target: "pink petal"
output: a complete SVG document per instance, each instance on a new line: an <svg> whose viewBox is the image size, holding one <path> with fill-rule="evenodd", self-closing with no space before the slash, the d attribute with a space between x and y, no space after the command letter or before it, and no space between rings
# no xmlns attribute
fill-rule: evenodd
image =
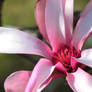
<svg viewBox="0 0 92 92"><path fill-rule="evenodd" d="M92 0L85 9L83 13L82 14L82 15L79 20L77 24L76 28L74 32L72 43L72 45L73 45L77 48L75 49L81 50L81 49L88 38L92 33L92 19L91 21L92 17L92 10L91 5L92 7Z"/></svg>
<svg viewBox="0 0 92 92"><path fill-rule="evenodd" d="M55 51L56 49L57 51L57 47L58 49L60 48L62 44L66 43L67 40L67 44L70 43L72 31L73 17L73 0L53 0L55 1L51 0L38 0L36 5L36 9L35 14L37 23L40 29L40 31L45 39L49 41L50 39L50 43ZM69 36L66 36L67 35Z"/></svg>
<svg viewBox="0 0 92 92"><path fill-rule="evenodd" d="M65 16L63 9L64 11L64 6L63 5L64 1L62 0L46 0L45 15L45 20L46 28L49 40L51 44L51 46L52 46L54 51L58 50L62 45L63 44L67 43L66 42L67 37L70 38L71 38L70 31L65 29L65 18L64 14ZM66 36L67 31L66 33L67 30L68 32L68 36ZM66 13L67 11L67 6L66 8ZM68 5L68 2L67 3Z"/></svg>
<svg viewBox="0 0 92 92"><path fill-rule="evenodd" d="M88 66L92 68L92 49L89 49L82 51L81 56L80 58L73 58L75 59L79 62Z"/></svg>
<svg viewBox="0 0 92 92"><path fill-rule="evenodd" d="M7 92L25 92L25 89L30 77L31 73L31 71L18 71L12 74L6 79L4 84L5 90Z"/></svg>
<svg viewBox="0 0 92 92"><path fill-rule="evenodd" d="M65 6L64 10L65 8L64 14L65 12L64 16L65 14L65 24L66 32L65 30L66 34L66 39L69 44L71 39L72 33L73 28L72 30L73 26L73 6L74 0L63 0L64 3L65 1ZM64 5L64 4L63 3L63 5ZM69 37L69 35L70 35L70 36Z"/></svg>
<svg viewBox="0 0 92 92"><path fill-rule="evenodd" d="M65 77L65 74L64 74L56 69L55 69L49 78L40 86L41 90L43 89L50 83L54 80L57 80L55 79L59 78ZM40 90L36 91L38 92Z"/></svg>
<svg viewBox="0 0 92 92"><path fill-rule="evenodd" d="M81 15L83 17L84 15L85 17L87 13L91 11L92 11L92 0L90 0L86 7L85 8Z"/></svg>
<svg viewBox="0 0 92 92"><path fill-rule="evenodd" d="M9 28L0 27L0 53L16 53L29 54L33 54L40 55L46 57L51 57L49 56L51 52L50 53L50 48L43 42L35 37L31 36L31 35L18 30L19 29Z"/></svg>
<svg viewBox="0 0 92 92"><path fill-rule="evenodd" d="M47 33L46 33L45 20L45 8L46 0L37 0L35 11L35 15L37 23L39 27L40 31L44 38L48 41Z"/></svg>
<svg viewBox="0 0 92 92"><path fill-rule="evenodd" d="M52 63L52 62L46 59L41 59L35 67L33 71L30 79L25 92L40 92L42 89L48 85L49 78L53 72L55 67ZM44 84L44 85L43 86L43 84Z"/></svg>
<svg viewBox="0 0 92 92"><path fill-rule="evenodd" d="M78 65L79 64L77 60L72 57L71 58L71 65L74 70L76 70Z"/></svg>
<svg viewBox="0 0 92 92"><path fill-rule="evenodd" d="M67 80L70 86L73 90L75 92L92 92L92 76L86 72L84 71L80 68L78 68L78 70L74 73L67 73Z"/></svg>
<svg viewBox="0 0 92 92"><path fill-rule="evenodd" d="M61 72L62 74L66 75L66 70L64 66L63 67L63 63L62 65L59 61L55 66L55 69Z"/></svg>

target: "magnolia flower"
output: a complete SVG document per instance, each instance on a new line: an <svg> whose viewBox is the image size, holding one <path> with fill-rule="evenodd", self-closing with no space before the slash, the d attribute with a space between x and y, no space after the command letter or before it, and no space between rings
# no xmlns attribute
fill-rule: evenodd
<svg viewBox="0 0 92 92"><path fill-rule="evenodd" d="M84 10L78 22L74 32L73 31L73 1L75 0L38 0L36 4L35 14L37 23L39 27L41 33L46 41L49 43L50 47L45 43L35 37L34 37L27 33L20 31L17 29L1 27L0 30L0 52L3 53L14 53L29 54L33 54L43 56L38 62L34 68L33 71L18 71L10 75L5 81L4 87L6 92L40 92L53 80L60 77L66 77L68 83L74 92L92 92L92 76L83 70L86 66L86 65L92 68L92 49L87 49L82 51L82 46L83 48L84 44L92 32L92 0L88 3L87 7Z"/></svg>

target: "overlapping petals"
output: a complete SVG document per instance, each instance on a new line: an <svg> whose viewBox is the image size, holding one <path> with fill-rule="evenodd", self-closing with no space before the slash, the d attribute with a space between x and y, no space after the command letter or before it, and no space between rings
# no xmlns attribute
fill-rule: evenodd
<svg viewBox="0 0 92 92"><path fill-rule="evenodd" d="M36 16L37 23L40 29L40 31L45 39L48 41L49 39L49 42L52 47L54 51L57 51L57 47L58 49L63 45L61 44L65 44L65 43L70 41L72 36L71 37L72 32L73 16L73 0L69 1L71 0L56 0L58 1L54 0L55 1L51 0L38 0L36 6L35 16ZM67 21L68 20L70 21Z"/></svg>
<svg viewBox="0 0 92 92"><path fill-rule="evenodd" d="M35 67L33 71L27 86L25 92L40 92L43 88L47 86L50 81L49 77L50 77L53 72L55 68L55 67L50 60L45 59L41 59Z"/></svg>
<svg viewBox="0 0 92 92"><path fill-rule="evenodd" d="M78 68L78 70L74 73L67 73L67 80L70 86L73 90L75 92L92 92L92 76L86 72L84 71L80 68Z"/></svg>
<svg viewBox="0 0 92 92"><path fill-rule="evenodd" d="M57 67L57 64L56 66L52 64L53 63L49 60L47 59L41 59L35 67L33 71L34 72L28 71L18 71L12 74L6 79L4 84L5 90L7 92L40 92L44 88L53 80L60 77L65 77L63 76L65 75L60 72L55 70L55 67Z"/></svg>

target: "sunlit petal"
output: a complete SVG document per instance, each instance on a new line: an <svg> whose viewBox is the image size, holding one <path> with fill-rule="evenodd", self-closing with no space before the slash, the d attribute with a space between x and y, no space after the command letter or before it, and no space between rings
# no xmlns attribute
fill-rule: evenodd
<svg viewBox="0 0 92 92"><path fill-rule="evenodd" d="M68 83L73 90L75 92L92 92L92 76L86 72L84 71L80 68L78 68L78 70L74 73L67 73L67 79Z"/></svg>
<svg viewBox="0 0 92 92"><path fill-rule="evenodd" d="M50 54L50 48L43 42L35 37L31 36L31 35L24 32L20 31L17 29L12 28L8 28L0 27L0 53L16 53L27 54L31 54L40 55L48 58Z"/></svg>
<svg viewBox="0 0 92 92"><path fill-rule="evenodd" d="M83 51L82 50L81 57L80 58L76 58L74 59L81 63L86 65L92 68L92 49L88 49Z"/></svg>
<svg viewBox="0 0 92 92"><path fill-rule="evenodd" d="M72 35L73 27L73 11L74 3L73 5L74 1L75 0L63 0L64 3L65 1L65 6L63 3L63 7L66 7L64 8L65 22L65 29L66 31L65 30L66 34L66 39L68 43L70 43Z"/></svg>
<svg viewBox="0 0 92 92"><path fill-rule="evenodd" d="M60 48L60 46L66 42L65 39L65 28L64 17L63 13L62 0L46 0L45 15L45 21L48 37L50 42L52 47L53 47L54 50L56 50Z"/></svg>

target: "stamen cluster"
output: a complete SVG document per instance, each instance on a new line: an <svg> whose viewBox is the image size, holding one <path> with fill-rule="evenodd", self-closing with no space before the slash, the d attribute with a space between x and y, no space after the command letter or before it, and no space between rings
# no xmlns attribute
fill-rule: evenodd
<svg viewBox="0 0 92 92"><path fill-rule="evenodd" d="M73 72L77 70L73 68L71 64L71 56L74 57L79 58L81 56L79 51L77 51L74 47L70 47L65 45L64 47L59 50L57 51L59 52L55 52L53 56L53 59L55 63L59 62L62 63L65 68L66 68L67 72Z"/></svg>

